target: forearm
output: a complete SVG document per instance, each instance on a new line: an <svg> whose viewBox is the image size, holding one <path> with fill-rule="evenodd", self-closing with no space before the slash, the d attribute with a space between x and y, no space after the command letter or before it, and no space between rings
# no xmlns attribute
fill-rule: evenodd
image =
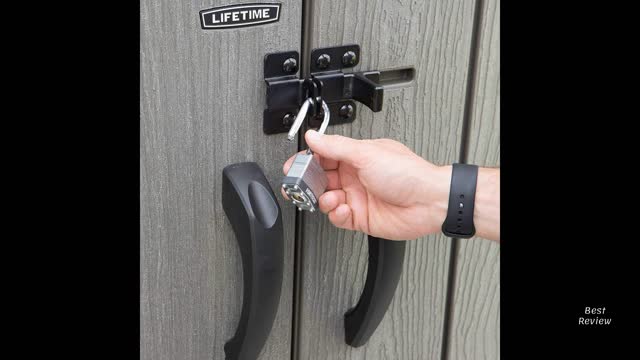
<svg viewBox="0 0 640 360"><path fill-rule="evenodd" d="M474 209L474 224L476 228L476 234L480 237L500 242L500 170L492 168L479 168Z"/></svg>
<svg viewBox="0 0 640 360"><path fill-rule="evenodd" d="M476 236L499 242L500 236L500 172L499 168L488 168L480 167L478 173L474 209L474 224L476 231ZM427 196L431 211L431 220L433 224L432 228L442 225L446 217L448 207L452 166L448 165L431 168L428 178L426 188L429 193Z"/></svg>

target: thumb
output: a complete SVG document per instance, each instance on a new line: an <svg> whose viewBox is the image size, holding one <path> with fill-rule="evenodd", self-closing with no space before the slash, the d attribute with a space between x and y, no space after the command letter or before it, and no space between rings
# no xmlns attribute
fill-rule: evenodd
<svg viewBox="0 0 640 360"><path fill-rule="evenodd" d="M357 160L362 158L362 148L365 144L361 141L338 135L329 135L321 134L314 130L308 130L305 134L305 139L311 150L325 158L326 158L338 161L343 161L354 166Z"/></svg>

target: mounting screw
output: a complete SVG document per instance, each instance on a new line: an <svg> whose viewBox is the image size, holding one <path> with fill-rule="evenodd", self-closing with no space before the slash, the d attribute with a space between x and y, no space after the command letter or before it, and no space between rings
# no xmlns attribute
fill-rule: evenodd
<svg viewBox="0 0 640 360"><path fill-rule="evenodd" d="M292 125L295 118L293 114L292 113L288 113L284 115L283 120L283 126L288 127L289 127Z"/></svg>
<svg viewBox="0 0 640 360"><path fill-rule="evenodd" d="M287 58L283 64L283 71L286 73L291 73L291 74L296 72L298 68L297 67L297 62L295 58Z"/></svg>
<svg viewBox="0 0 640 360"><path fill-rule="evenodd" d="M353 106L349 104L345 105L343 105L339 110L339 114L342 118L347 119L351 118L353 114Z"/></svg>
<svg viewBox="0 0 640 360"><path fill-rule="evenodd" d="M327 68L330 64L330 62L331 60L329 55L327 54L323 54L317 59L316 64L319 69L323 69Z"/></svg>
<svg viewBox="0 0 640 360"><path fill-rule="evenodd" d="M347 51L343 56L342 61L343 65L346 66L352 66L356 65L357 62L357 58L355 52L351 51Z"/></svg>

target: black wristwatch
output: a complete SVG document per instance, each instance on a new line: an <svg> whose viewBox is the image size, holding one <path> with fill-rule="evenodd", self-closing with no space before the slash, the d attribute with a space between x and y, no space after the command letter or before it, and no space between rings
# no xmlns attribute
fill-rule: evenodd
<svg viewBox="0 0 640 360"><path fill-rule="evenodd" d="M475 196L478 172L478 166L467 164L457 164L453 164L448 209L447 216L442 226L442 232L447 236L455 238L469 238L475 235L475 229L473 220L474 216L474 210Z"/></svg>

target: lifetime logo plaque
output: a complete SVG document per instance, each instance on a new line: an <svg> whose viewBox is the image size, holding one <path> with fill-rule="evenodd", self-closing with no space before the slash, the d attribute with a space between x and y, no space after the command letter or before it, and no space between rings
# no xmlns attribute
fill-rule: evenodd
<svg viewBox="0 0 640 360"><path fill-rule="evenodd" d="M281 3L261 4L250 4L230 5L212 8L200 11L200 18L202 29L224 29L253 26L266 24L279 21Z"/></svg>

